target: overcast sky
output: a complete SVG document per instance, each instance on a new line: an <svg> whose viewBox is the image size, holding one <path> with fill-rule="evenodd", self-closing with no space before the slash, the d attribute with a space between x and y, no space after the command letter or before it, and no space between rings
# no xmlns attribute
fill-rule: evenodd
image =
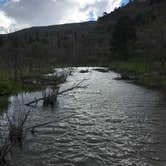
<svg viewBox="0 0 166 166"><path fill-rule="evenodd" d="M33 26L41 26L58 24L78 22L93 20L96 20L98 16L101 16L103 12L109 12L114 11L115 7L119 7L122 3L128 1L126 0L0 0L0 33L3 33Z"/></svg>

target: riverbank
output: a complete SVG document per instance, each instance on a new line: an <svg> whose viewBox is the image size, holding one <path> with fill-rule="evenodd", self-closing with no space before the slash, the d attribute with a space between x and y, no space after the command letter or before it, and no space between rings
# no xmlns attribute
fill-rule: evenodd
<svg viewBox="0 0 166 166"><path fill-rule="evenodd" d="M161 66L159 62L145 63L144 61L140 60L130 60L126 61L114 61L109 64L104 66L109 67L109 69L121 74L121 77L117 78L118 79L125 80L129 80L137 84L145 86L149 88L153 88L161 90L166 94L166 87L165 89L166 81L166 69L161 68ZM54 70L50 69L46 69L48 70L45 70L39 74L38 75L35 71L35 76L33 72L33 77L28 77L24 80L24 84L20 81L4 80L0 80L0 110L3 110L8 104L8 98L10 95L18 93L24 91L33 91L37 90L41 88L41 83L45 82L46 83L50 82L50 80L46 80L41 79L41 75L45 74L46 73L50 73ZM55 83L55 80L51 80L52 81Z"/></svg>
<svg viewBox="0 0 166 166"><path fill-rule="evenodd" d="M17 94L21 92L31 92L39 90L41 90L49 85L49 86L53 86L55 87L60 84L66 81L67 76L71 74L72 74L73 70L72 68L69 68L66 72L64 68L64 71L59 70L55 71L52 67L51 69L44 72L40 73L33 73L33 75L26 77L23 78L16 81L10 80L0 80L0 110L4 110L4 108L8 106L8 100L9 96L14 95L12 94ZM51 74L48 74L49 73Z"/></svg>
<svg viewBox="0 0 166 166"><path fill-rule="evenodd" d="M18 93L24 91L33 91L39 89L40 89L40 85L32 83L27 83L23 85L23 84L18 81L8 80L0 80L0 111L4 109L8 104L8 98L10 95Z"/></svg>
<svg viewBox="0 0 166 166"><path fill-rule="evenodd" d="M165 88L166 82L166 66L165 68L161 67L161 65L159 62L155 61L147 63L143 61L139 60L131 60L129 61L113 61L109 66L110 69L117 72L121 74L121 79L125 79L125 78L132 81L137 84L145 86L151 88L153 88L166 91L166 86Z"/></svg>
<svg viewBox="0 0 166 166"><path fill-rule="evenodd" d="M1 70L0 81L0 111L3 110L4 110L4 108L8 106L8 99L10 95L16 94L23 91L33 91L41 89L41 87L40 83L39 83L42 77L41 76L45 74L53 72L54 67L52 66L48 67L44 67L39 70L38 68L32 68L31 74L26 68L22 69L22 74L20 75L24 77L15 81L13 80L13 76L11 71L7 68L0 69ZM19 75L18 76L19 78Z"/></svg>

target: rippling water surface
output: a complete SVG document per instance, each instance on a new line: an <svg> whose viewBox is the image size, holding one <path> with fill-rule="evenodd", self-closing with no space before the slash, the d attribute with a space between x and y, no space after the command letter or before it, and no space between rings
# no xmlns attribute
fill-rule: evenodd
<svg viewBox="0 0 166 166"><path fill-rule="evenodd" d="M58 101L55 108L51 108L43 107L39 104L36 108L33 108L27 125L29 126L53 120L57 120L57 122L48 125L37 129L34 135L27 132L25 143L22 149L17 149L13 157L13 164L17 166L113 166L162 166L166 165L166 105L162 100L161 95L157 92L135 85L122 81L117 81L112 79L118 75L114 72L102 73L91 70L91 72L82 74L78 72L81 68L78 68L74 75L69 77L67 82L60 88L64 89L77 82L83 79L87 79L85 84L89 84L88 88L84 89L77 89L64 95L58 97ZM41 96L41 91L29 94L24 94L23 98L25 101L29 101L36 97ZM22 95L18 97L11 97L12 104L9 109L13 109L15 101L20 100L21 102Z"/></svg>

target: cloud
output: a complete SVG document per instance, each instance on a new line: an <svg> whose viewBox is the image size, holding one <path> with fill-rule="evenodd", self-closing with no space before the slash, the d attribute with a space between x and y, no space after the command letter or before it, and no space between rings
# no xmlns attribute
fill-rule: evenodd
<svg viewBox="0 0 166 166"><path fill-rule="evenodd" d="M5 12L1 11L0 12L0 32L3 33L8 33L9 32L11 28L15 23L14 19L10 18L11 17L6 16Z"/></svg>
<svg viewBox="0 0 166 166"><path fill-rule="evenodd" d="M0 0L0 26L4 28L10 28L12 25L12 31L14 29L18 30L26 27L51 25L65 23L75 22L79 22L98 19L97 18L97 17L102 15L103 12L108 12L112 11L116 7L120 6L122 0Z"/></svg>

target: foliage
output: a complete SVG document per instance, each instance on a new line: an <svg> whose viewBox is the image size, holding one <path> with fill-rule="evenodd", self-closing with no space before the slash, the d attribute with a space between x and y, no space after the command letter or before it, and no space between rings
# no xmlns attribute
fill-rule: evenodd
<svg viewBox="0 0 166 166"><path fill-rule="evenodd" d="M1 97L0 98L0 112L4 110L6 108L7 108L9 100L8 102L8 96L3 96Z"/></svg>
<svg viewBox="0 0 166 166"><path fill-rule="evenodd" d="M0 93L1 95L5 95L18 92L21 88L21 84L14 81L4 80L5 81L0 81Z"/></svg>
<svg viewBox="0 0 166 166"><path fill-rule="evenodd" d="M2 81L1 79L0 84L0 111L7 107L9 100L8 102L9 95L17 93L23 91L33 91L41 88L41 86L37 84L30 83L26 83L23 87L21 83L17 81L8 80L4 80Z"/></svg>
<svg viewBox="0 0 166 166"><path fill-rule="evenodd" d="M115 56L119 56L119 58L128 59L130 57L129 50L130 45L133 45L134 42L136 42L136 32L135 28L133 24L133 22L130 17L126 16L120 18L114 28L114 32L113 32L111 45L113 54L115 54Z"/></svg>
<svg viewBox="0 0 166 166"><path fill-rule="evenodd" d="M162 69L164 68L160 65L160 61L152 61L151 63L147 63L144 59L129 59L131 60L123 61L114 61L109 65L111 69L115 70L121 73L127 73L135 76L139 79L135 80L137 81L135 82L145 86L150 87L160 88L163 89L165 88L166 80L166 76L164 72L165 70L166 72L166 68Z"/></svg>
<svg viewBox="0 0 166 166"><path fill-rule="evenodd" d="M96 22L90 22L55 26L43 27L36 27L6 35L1 35L0 37L3 42L0 48L0 63L1 79L15 79L19 81L24 77L29 77L33 76L37 73L42 73L46 68L57 66L77 66L94 65L98 64L102 65L111 63L111 61L126 61L126 65L123 63L118 65L118 68L130 68L130 70L137 72L144 72L146 69L150 71L151 67L150 66L152 62L157 61L156 71L164 70L166 65L166 24L165 20L166 10L165 11L166 4L166 0L161 0L157 1L153 0L140 1L136 0L131 0L127 5L123 6L112 12L105 14ZM128 62L142 57L143 64L139 63L136 66L136 62L131 62L129 66Z"/></svg>

